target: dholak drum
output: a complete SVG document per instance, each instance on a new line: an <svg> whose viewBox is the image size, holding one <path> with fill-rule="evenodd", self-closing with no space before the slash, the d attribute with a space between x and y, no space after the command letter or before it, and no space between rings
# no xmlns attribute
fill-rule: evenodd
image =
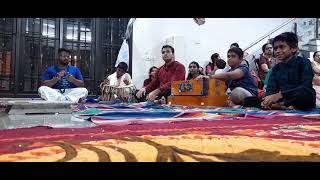
<svg viewBox="0 0 320 180"><path fill-rule="evenodd" d="M136 88L134 85L131 85L119 87L111 86L107 84L106 84L99 86L101 87L102 99L103 101L107 101L120 100L124 102L128 102L130 103L137 102L137 101L134 95L137 89Z"/></svg>

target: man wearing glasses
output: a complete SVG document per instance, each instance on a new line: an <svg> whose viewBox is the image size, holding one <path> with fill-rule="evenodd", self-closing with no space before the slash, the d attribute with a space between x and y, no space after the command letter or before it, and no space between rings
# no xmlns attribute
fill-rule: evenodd
<svg viewBox="0 0 320 180"><path fill-rule="evenodd" d="M42 75L42 86L38 90L39 94L44 100L49 101L68 101L73 103L77 103L82 101L86 98L88 94L88 90L84 86L83 76L78 68L70 65L71 57L71 53L68 49L60 48L58 51L59 57L57 65L49 67Z"/></svg>

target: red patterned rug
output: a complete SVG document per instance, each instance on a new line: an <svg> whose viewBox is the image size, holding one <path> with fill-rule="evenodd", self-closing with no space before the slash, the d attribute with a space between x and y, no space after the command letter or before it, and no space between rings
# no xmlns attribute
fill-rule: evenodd
<svg viewBox="0 0 320 180"><path fill-rule="evenodd" d="M320 161L320 121L296 117L278 117L275 119L262 119L253 117L240 120L198 121L159 123L134 124L125 126L105 125L91 128L73 129L54 129L46 127L38 127L26 129L5 130L0 132L0 161L56 161L60 162L73 161L115 161L119 162L126 161L234 161Z"/></svg>

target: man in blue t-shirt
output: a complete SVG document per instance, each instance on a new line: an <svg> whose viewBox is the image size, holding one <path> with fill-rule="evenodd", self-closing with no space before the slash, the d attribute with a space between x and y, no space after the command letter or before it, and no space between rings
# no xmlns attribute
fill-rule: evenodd
<svg viewBox="0 0 320 180"><path fill-rule="evenodd" d="M209 78L222 80L227 82L228 86L228 87L231 91L230 96L230 98L233 103L233 104L240 105L244 105L244 100L246 97L257 96L258 94L258 88L253 76L251 74L247 65L245 65L241 64L243 60L243 52L241 48L235 47L231 47L228 51L227 55L228 57L228 63L231 68L228 72L220 73L215 75L205 76L198 76L197 79L202 78Z"/></svg>
<svg viewBox="0 0 320 180"><path fill-rule="evenodd" d="M74 103L77 103L85 98L88 94L88 90L84 87L84 83L82 75L79 69L76 67L69 65L71 58L71 53L69 50L62 48L58 49L59 59L58 65L52 66L45 71L42 76L42 85L38 90L41 97L42 98L48 101L70 101Z"/></svg>

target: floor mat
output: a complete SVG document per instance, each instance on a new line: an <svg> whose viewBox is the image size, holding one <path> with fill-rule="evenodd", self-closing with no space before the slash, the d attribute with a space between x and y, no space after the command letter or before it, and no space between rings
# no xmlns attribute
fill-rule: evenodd
<svg viewBox="0 0 320 180"><path fill-rule="evenodd" d="M220 108L198 107L196 108L180 106L162 106L154 103L146 102L145 103L125 104L115 104L111 105L101 104L84 104L73 107L74 115L75 117L89 120L98 125L106 124L119 125L142 123L159 122L187 121L192 120L192 121L211 120L238 120L253 117L264 119L273 119L277 117L301 117L315 119L319 119L320 109L314 109L310 111L300 111L296 110L286 111L266 111L255 108Z"/></svg>

